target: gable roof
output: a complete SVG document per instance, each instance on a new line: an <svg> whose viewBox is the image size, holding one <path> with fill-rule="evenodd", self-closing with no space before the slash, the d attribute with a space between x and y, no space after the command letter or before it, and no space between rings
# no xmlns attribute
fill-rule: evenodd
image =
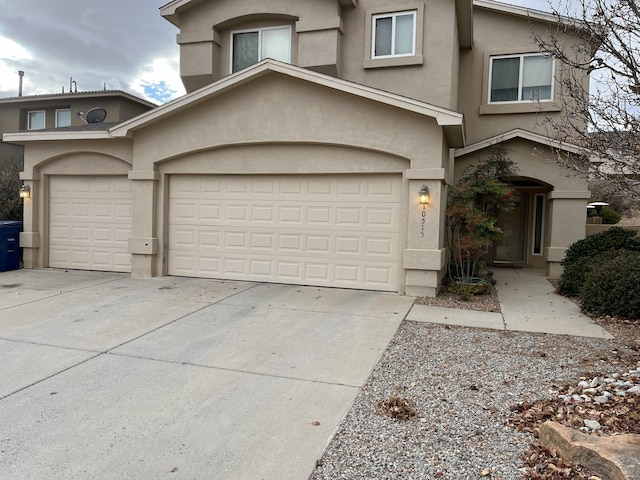
<svg viewBox="0 0 640 480"><path fill-rule="evenodd" d="M543 135L528 131L520 128L518 128L483 140L459 149L455 150L455 157L461 157L497 144L514 139L523 139L555 149L562 150L569 153L576 154L583 154L584 150L578 146L558 141Z"/></svg>
<svg viewBox="0 0 640 480"><path fill-rule="evenodd" d="M154 123L228 91L255 79L274 72L394 107L433 118L443 129L449 143L453 148L464 146L465 139L463 114L398 95L351 82L271 59L267 59L247 68L157 108L144 113L132 119L119 124L111 129L111 135L115 137L131 137L136 130L146 127Z"/></svg>

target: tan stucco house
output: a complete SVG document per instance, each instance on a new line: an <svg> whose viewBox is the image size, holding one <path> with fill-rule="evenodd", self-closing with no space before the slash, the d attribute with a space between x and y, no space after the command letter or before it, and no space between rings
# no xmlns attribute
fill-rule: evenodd
<svg viewBox="0 0 640 480"><path fill-rule="evenodd" d="M5 135L5 140L25 145L24 182L31 186L32 197L25 202L25 230L21 237L25 267L50 267L126 271L136 276L174 275L382 290L411 295L435 295L446 271L444 212L448 187L465 166L482 158L491 145L503 144L519 167L518 187L523 200L520 209L504 222L505 239L490 253L494 261L529 265L557 273L567 245L584 236L585 205L589 195L585 181L550 162L558 147L575 154L573 147L555 143L537 125L544 114L563 115L558 86L563 73L552 57L539 54L531 38L531 28L543 33L555 20L549 15L487 0L261 0L175 0L161 8L161 15L177 27L185 96L115 126L83 131L22 132ZM429 190L429 204L419 202L423 186ZM577 40L567 34L567 46Z"/></svg>

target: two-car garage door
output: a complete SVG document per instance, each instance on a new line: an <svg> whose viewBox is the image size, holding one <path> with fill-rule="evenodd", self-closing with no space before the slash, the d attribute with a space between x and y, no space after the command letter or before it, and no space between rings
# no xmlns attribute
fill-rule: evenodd
<svg viewBox="0 0 640 480"><path fill-rule="evenodd" d="M168 236L168 274L173 275L231 279L397 291L400 260L401 179L399 175L364 175L216 176L174 175L170 177Z"/></svg>

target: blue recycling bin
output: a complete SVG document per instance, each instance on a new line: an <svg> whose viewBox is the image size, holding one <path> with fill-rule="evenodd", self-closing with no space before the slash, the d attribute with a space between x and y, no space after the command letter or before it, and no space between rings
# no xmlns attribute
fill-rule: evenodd
<svg viewBox="0 0 640 480"><path fill-rule="evenodd" d="M19 240L19 235L22 230L23 223L19 221L0 221L0 272L15 270L19 268L20 257Z"/></svg>

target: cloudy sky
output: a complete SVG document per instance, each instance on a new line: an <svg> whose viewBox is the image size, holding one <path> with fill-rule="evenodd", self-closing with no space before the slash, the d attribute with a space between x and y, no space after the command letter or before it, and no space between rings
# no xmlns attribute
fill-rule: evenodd
<svg viewBox="0 0 640 480"><path fill-rule="evenodd" d="M77 89L83 91L102 90L105 84L109 90L122 90L158 103L163 103L185 93L179 77L178 48L175 42L178 29L160 16L159 8L170 0L0 0L0 98L17 96L19 83L18 70L24 71L23 95L60 93L63 87L68 93L71 76L77 83ZM548 11L547 0L511 0L510 3Z"/></svg>

